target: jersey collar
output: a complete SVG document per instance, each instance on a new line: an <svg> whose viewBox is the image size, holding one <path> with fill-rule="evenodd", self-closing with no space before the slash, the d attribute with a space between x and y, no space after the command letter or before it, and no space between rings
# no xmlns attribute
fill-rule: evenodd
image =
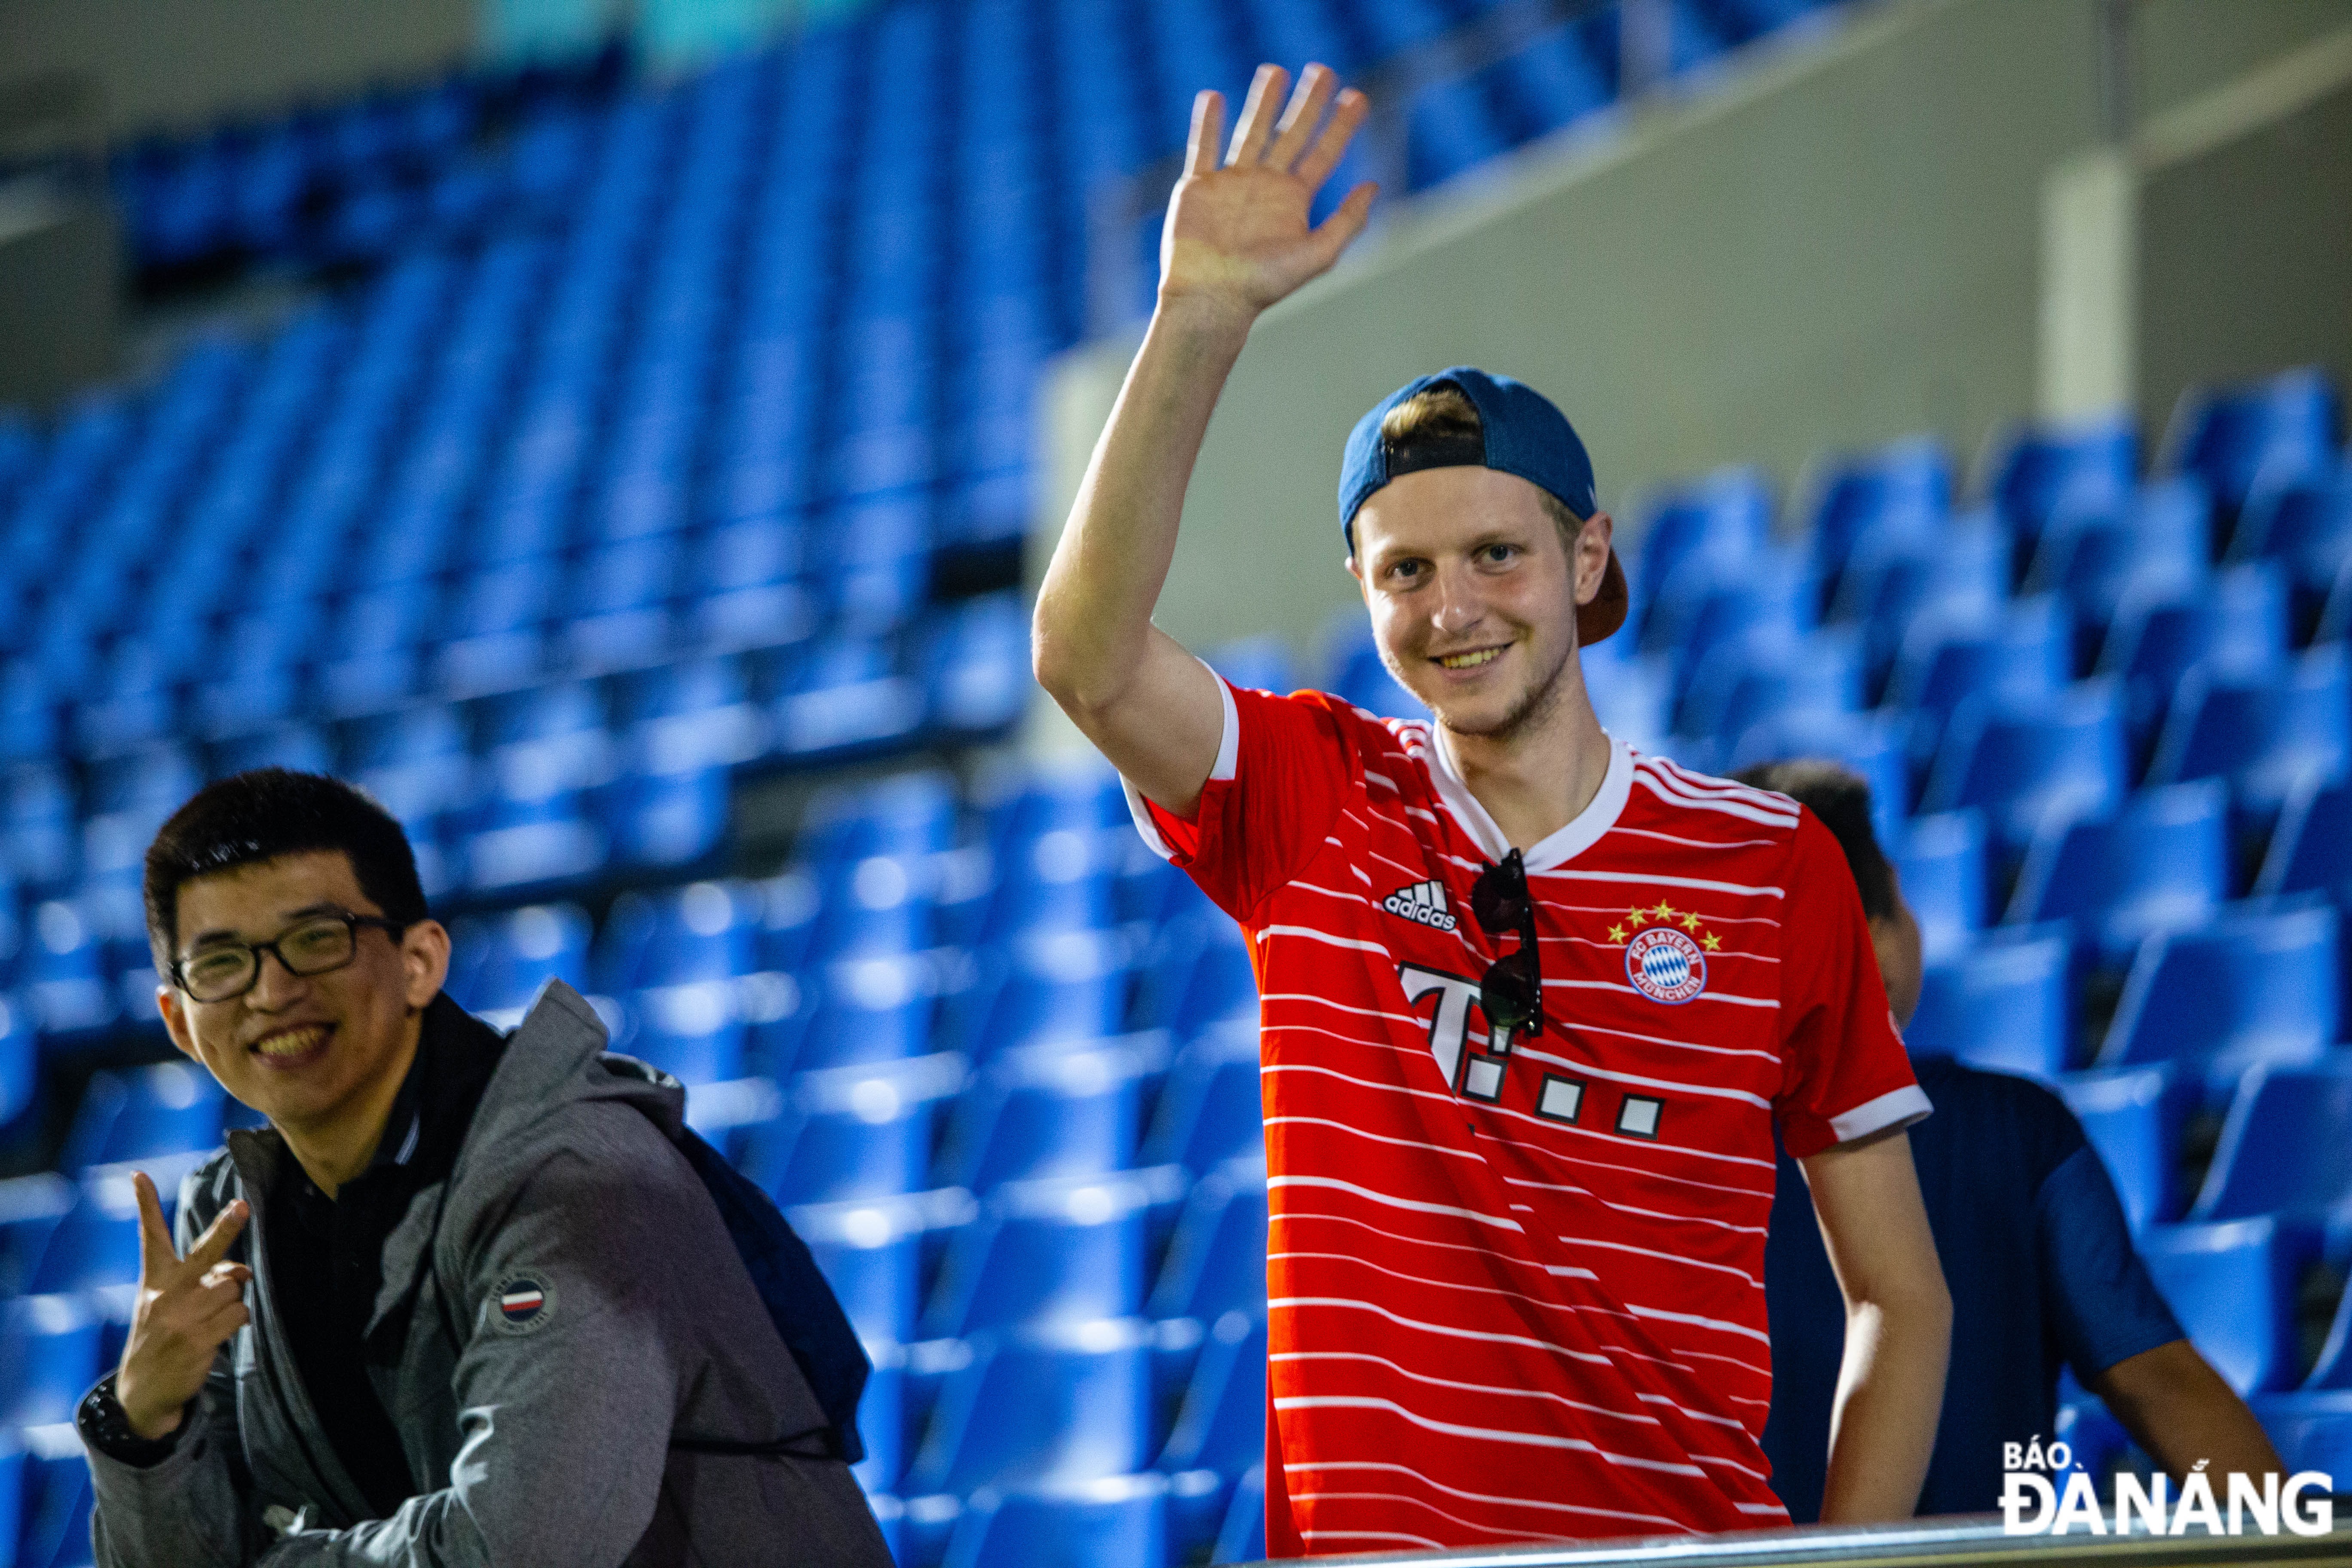
<svg viewBox="0 0 2352 1568"><path fill-rule="evenodd" d="M1614 826L1629 798L1633 771L1632 754L1626 743L1612 735L1609 764L1601 787L1587 806L1567 824L1524 851L1524 866L1531 873L1551 869L1571 860ZM1457 772L1443 726L1432 721L1431 773L1441 798L1457 823L1490 860L1500 861L1512 847L1484 806L1474 796Z"/></svg>

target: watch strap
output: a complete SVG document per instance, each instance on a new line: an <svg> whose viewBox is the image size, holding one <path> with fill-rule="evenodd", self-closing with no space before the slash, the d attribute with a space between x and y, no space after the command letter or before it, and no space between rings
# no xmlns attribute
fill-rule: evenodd
<svg viewBox="0 0 2352 1568"><path fill-rule="evenodd" d="M82 1398L76 1410L76 1426L89 1446L111 1459L142 1469L161 1462L174 1451L186 1422L157 1438L145 1438L135 1433L119 1399L115 1373L109 1373Z"/></svg>

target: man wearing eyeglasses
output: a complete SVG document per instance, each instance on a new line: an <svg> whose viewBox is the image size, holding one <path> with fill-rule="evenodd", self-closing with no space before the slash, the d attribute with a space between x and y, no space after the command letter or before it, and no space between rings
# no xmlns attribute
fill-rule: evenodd
<svg viewBox="0 0 2352 1568"><path fill-rule="evenodd" d="M122 1359L77 1411L94 1479L97 1560L102 1568L183 1568L198 1563L488 1565L888 1563L886 1548L807 1381L785 1348L719 1213L677 1141L684 1098L676 1083L604 1051L604 1029L576 994L554 984L511 1036L501 1036L444 995L451 938L427 912L405 835L378 805L338 780L268 769L210 784L168 821L147 853L144 898L171 1040L268 1125L239 1133L182 1185L174 1234L147 1176L136 1176L142 1267Z"/></svg>
<svg viewBox="0 0 2352 1568"><path fill-rule="evenodd" d="M1263 67L1221 164L1222 102L1203 93L1164 231L1160 302L1046 574L1034 619L1037 678L1126 778L1139 829L1244 926L1260 981L1270 1226L1267 1546L1277 1555L1753 1528L1786 1521L1759 1442L1772 1387L1762 1276L1777 1126L1802 1164L1844 1295L1849 1329L1823 1516L1850 1521L1909 1516L1934 1438L1950 1312L1901 1128L1928 1111L1891 1020L1855 889L1833 838L1790 800L1636 755L1596 722L1575 653L1622 622L1627 597L1583 448L1559 411L1524 384L1460 366L1404 386L1360 421L1342 457L1339 521L1385 664L1434 713L1432 723L1384 722L1323 694L1236 690L1151 625L1198 443L1255 315L1329 266L1364 223L1372 191L1358 188L1319 229L1307 216L1365 108L1314 67L1283 110L1284 73Z"/></svg>

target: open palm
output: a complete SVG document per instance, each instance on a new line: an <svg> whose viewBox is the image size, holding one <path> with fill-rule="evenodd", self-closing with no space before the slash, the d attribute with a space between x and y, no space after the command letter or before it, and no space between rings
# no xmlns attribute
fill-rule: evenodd
<svg viewBox="0 0 2352 1568"><path fill-rule="evenodd" d="M1162 234L1160 292L1163 300L1197 300L1253 313L1276 302L1330 267L1364 226L1376 187L1360 184L1319 227L1309 225L1311 205L1365 117L1368 100L1357 90L1337 91L1337 75L1319 64L1307 66L1277 123L1275 113L1289 80L1280 68L1267 64L1256 72L1229 152L1219 163L1224 104L1221 94L1204 90L1195 100L1184 174L1175 188Z"/></svg>

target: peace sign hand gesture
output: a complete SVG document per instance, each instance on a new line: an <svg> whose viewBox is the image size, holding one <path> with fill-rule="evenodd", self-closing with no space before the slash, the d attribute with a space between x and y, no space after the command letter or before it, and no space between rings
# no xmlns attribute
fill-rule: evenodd
<svg viewBox="0 0 2352 1568"><path fill-rule="evenodd" d="M1337 91L1338 77L1327 66L1308 65L1277 124L1275 111L1289 81L1286 71L1264 64L1255 77L1230 148L1221 166L1216 150L1223 133L1223 99L1217 91L1202 91L1194 103L1184 174L1174 190L1162 234L1160 300L1205 305L1245 321L1328 268L1366 224L1376 186L1359 184L1319 228L1307 224L1312 202L1366 116L1369 100L1354 89Z"/></svg>
<svg viewBox="0 0 2352 1568"><path fill-rule="evenodd" d="M179 1428L186 1405L203 1389L219 1347L251 1319L242 1295L252 1270L224 1258L247 1223L249 1210L242 1200L228 1205L183 1258L177 1253L152 1181L140 1172L132 1177L139 1209L142 1263L137 1298L116 1384L116 1394L132 1430L142 1438L155 1439Z"/></svg>

